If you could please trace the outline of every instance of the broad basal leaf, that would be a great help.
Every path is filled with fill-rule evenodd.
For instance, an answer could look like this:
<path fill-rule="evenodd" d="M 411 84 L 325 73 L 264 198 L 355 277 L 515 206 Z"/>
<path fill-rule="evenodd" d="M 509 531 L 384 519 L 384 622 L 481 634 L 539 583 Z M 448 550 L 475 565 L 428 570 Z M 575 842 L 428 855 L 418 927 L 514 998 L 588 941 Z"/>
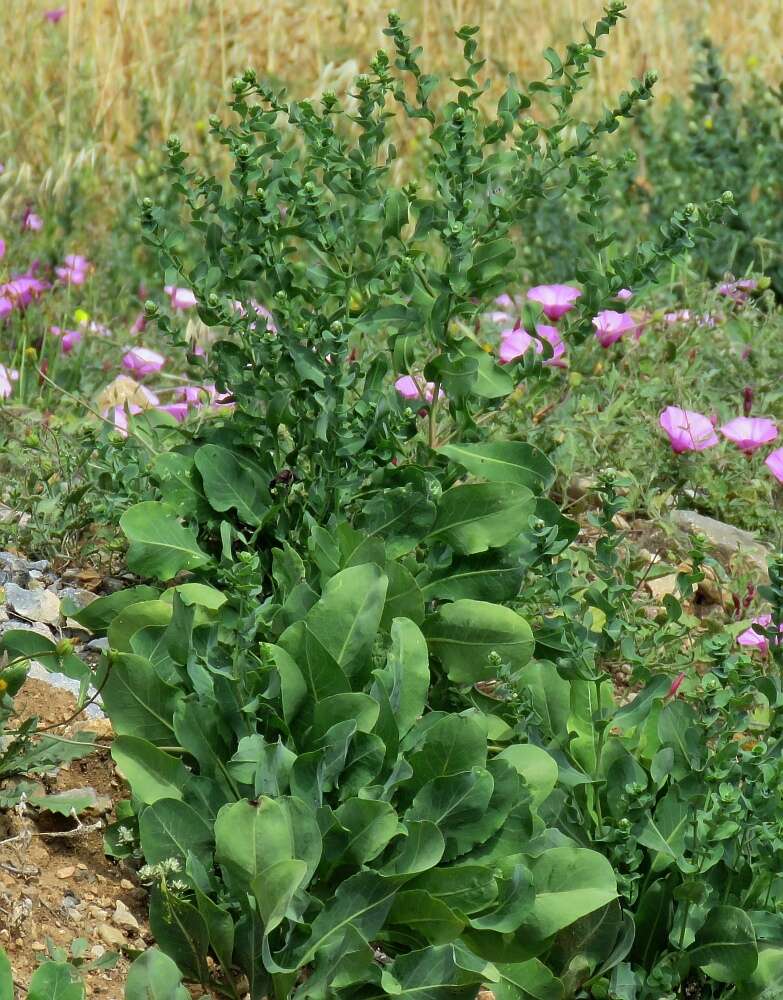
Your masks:
<path fill-rule="evenodd" d="M 208 562 L 209 558 L 200 548 L 194 531 L 181 525 L 176 510 L 156 501 L 145 501 L 130 508 L 121 516 L 120 525 L 129 542 L 127 561 L 131 570 L 141 575 L 168 581 L 183 570 L 192 570 Z"/>
<path fill-rule="evenodd" d="M 204 492 L 210 504 L 216 511 L 223 512 L 235 510 L 242 523 L 257 527 L 262 521 L 270 502 L 266 478 L 252 464 L 225 448 L 212 444 L 205 444 L 195 453 L 195 463 L 201 476 Z"/>
<path fill-rule="evenodd" d="M 441 496 L 435 523 L 428 537 L 445 542 L 462 554 L 473 554 L 506 545 L 527 528 L 528 519 L 535 509 L 535 500 L 532 493 L 527 487 L 511 483 L 478 483 L 454 486 Z"/>
<path fill-rule="evenodd" d="M 477 444 L 454 444 L 442 446 L 439 450 L 476 477 L 497 483 L 514 483 L 527 487 L 537 493 L 545 492 L 553 483 L 556 469 L 542 451 L 524 442 L 500 441 Z"/>
<path fill-rule="evenodd" d="M 527 622 L 512 610 L 499 605 L 470 600 L 461 600 L 444 606 L 424 624 L 424 632 L 431 652 L 441 660 L 451 680 L 457 683 L 472 683 L 498 676 L 498 667 L 489 661 L 490 654 L 495 653 L 514 671 L 524 666 L 532 654 L 534 642 L 531 630 Z"/>

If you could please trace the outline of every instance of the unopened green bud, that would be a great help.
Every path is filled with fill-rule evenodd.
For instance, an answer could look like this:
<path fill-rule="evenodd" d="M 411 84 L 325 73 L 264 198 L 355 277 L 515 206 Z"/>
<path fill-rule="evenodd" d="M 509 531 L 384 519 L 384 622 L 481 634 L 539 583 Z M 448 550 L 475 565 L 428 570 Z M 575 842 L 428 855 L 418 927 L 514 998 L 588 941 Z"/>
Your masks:
<path fill-rule="evenodd" d="M 145 197 L 142 201 L 142 208 L 146 211 L 150 211 L 153 207 L 154 203 L 151 198 Z"/>
<path fill-rule="evenodd" d="M 645 73 L 644 82 L 646 87 L 651 88 L 657 83 L 659 79 L 659 73 L 655 70 L 649 70 Z"/>
<path fill-rule="evenodd" d="M 252 67 L 248 67 L 243 74 L 243 79 L 246 83 L 250 84 L 254 84 L 257 79 L 256 71 Z"/>
<path fill-rule="evenodd" d="M 388 13 L 387 18 L 390 26 L 395 27 L 399 25 L 401 19 L 399 13 L 395 10 L 393 10 Z"/>
<path fill-rule="evenodd" d="M 215 308 L 219 305 L 219 299 L 216 293 L 212 292 L 214 293 L 210 293 L 207 300 L 210 307 Z"/>
<path fill-rule="evenodd" d="M 181 149 L 181 141 L 177 135 L 173 134 L 167 138 L 167 147 L 171 150 L 175 151 Z"/>
<path fill-rule="evenodd" d="M 682 211 L 684 216 L 691 217 L 695 214 L 696 210 L 696 206 L 693 202 L 688 202 L 684 207 Z"/>
<path fill-rule="evenodd" d="M 62 638 L 56 643 L 55 648 L 56 654 L 61 657 L 72 654 L 74 650 L 74 645 L 72 640 L 67 638 Z"/>
<path fill-rule="evenodd" d="M 209 116 L 209 124 L 213 129 L 217 129 L 221 126 L 222 122 L 219 116 L 213 114 Z"/>
<path fill-rule="evenodd" d="M 231 88 L 232 92 L 238 95 L 243 93 L 246 88 L 245 81 L 241 77 L 237 77 L 232 81 Z"/>
<path fill-rule="evenodd" d="M 144 312 L 146 317 L 151 318 L 156 316 L 159 312 L 159 308 L 158 304 L 151 300 L 147 300 L 144 305 Z"/>
<path fill-rule="evenodd" d="M 465 118 L 465 112 L 462 107 L 458 107 L 454 110 L 452 118 L 454 122 L 459 124 L 463 122 Z"/>
<path fill-rule="evenodd" d="M 726 205 L 730 205 L 734 204 L 735 199 L 732 191 L 727 190 L 722 193 L 720 200 L 721 204 Z"/>

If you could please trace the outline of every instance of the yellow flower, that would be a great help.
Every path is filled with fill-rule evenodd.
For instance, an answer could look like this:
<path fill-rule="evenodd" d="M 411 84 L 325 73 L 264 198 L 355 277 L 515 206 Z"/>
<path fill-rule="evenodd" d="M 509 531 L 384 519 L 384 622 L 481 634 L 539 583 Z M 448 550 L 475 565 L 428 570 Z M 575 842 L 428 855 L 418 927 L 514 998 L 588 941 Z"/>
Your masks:
<path fill-rule="evenodd" d="M 74 313 L 74 318 L 76 322 L 80 324 L 89 322 L 90 316 L 85 310 L 81 309 L 77 309 Z"/>
<path fill-rule="evenodd" d="M 704 128 L 707 131 L 712 131 L 714 127 L 714 123 L 711 116 L 706 116 L 703 122 Z"/>
<path fill-rule="evenodd" d="M 2 678 L 0 678 L 0 692 L 4 692 L 8 688 L 8 684 L 6 680 Z"/>

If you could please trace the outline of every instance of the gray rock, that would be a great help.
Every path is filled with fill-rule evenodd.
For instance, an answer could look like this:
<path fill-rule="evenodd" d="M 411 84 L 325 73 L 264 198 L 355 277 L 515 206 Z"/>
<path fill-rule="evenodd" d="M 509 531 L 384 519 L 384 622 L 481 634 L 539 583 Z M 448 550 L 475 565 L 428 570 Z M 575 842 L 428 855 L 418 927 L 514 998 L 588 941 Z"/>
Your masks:
<path fill-rule="evenodd" d="M 41 622 L 51 624 L 57 624 L 60 620 L 60 601 L 56 594 L 44 589 L 40 590 L 27 590 L 12 583 L 8 583 L 5 587 L 6 602 L 11 611 L 23 618 L 35 622 Z"/>
<path fill-rule="evenodd" d="M 67 586 L 61 588 L 58 592 L 58 596 L 61 601 L 69 600 L 80 610 L 96 600 L 97 595 L 90 591 L 76 587 Z"/>
<path fill-rule="evenodd" d="M 710 546 L 721 560 L 728 564 L 738 556 L 742 557 L 757 570 L 764 579 L 768 579 L 767 562 L 771 554 L 770 550 L 751 533 L 694 511 L 675 509 L 670 514 L 671 521 L 677 528 L 690 534 L 701 533 L 706 537 Z"/>
<path fill-rule="evenodd" d="M 54 642 L 55 638 L 53 632 L 45 623 L 25 621 L 9 619 L 0 624 L 0 636 L 7 631 L 16 629 L 30 631 L 42 636 Z"/>

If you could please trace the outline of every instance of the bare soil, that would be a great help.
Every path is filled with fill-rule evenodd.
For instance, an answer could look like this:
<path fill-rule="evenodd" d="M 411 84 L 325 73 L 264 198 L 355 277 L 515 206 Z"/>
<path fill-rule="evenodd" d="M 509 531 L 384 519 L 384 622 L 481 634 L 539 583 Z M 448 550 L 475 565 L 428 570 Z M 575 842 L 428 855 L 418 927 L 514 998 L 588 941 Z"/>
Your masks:
<path fill-rule="evenodd" d="M 108 748 L 112 734 L 106 720 L 86 720 L 82 715 L 55 732 L 67 737 L 79 730 L 94 729 L 99 749 L 88 757 L 64 766 L 45 782 L 51 793 L 90 785 L 99 796 L 99 807 L 80 816 L 83 828 L 69 836 L 78 823 L 71 818 L 30 809 L 23 817 L 10 810 L 0 817 L 0 943 L 9 955 L 17 986 L 25 988 L 40 961 L 46 959 L 48 940 L 65 949 L 78 936 L 89 941 L 85 961 L 111 950 L 121 955 L 113 970 L 88 972 L 85 977 L 88 997 L 106 1000 L 122 1000 L 129 961 L 151 942 L 146 921 L 146 891 L 139 886 L 131 866 L 115 863 L 103 854 L 102 830 L 112 819 L 113 802 L 123 795 Z M 28 680 L 15 700 L 21 718 L 38 714 L 42 725 L 66 720 L 76 708 L 73 696 L 39 681 Z M 124 903 L 139 925 L 137 930 L 114 918 L 117 901 Z"/>

